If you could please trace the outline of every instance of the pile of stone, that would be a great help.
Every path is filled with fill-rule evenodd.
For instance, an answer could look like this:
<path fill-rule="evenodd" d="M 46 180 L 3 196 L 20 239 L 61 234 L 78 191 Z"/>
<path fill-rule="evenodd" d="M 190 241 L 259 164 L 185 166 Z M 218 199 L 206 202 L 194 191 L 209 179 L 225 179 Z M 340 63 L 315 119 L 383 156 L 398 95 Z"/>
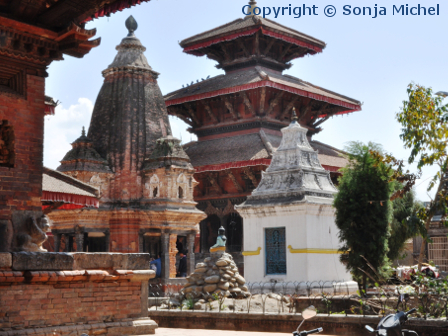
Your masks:
<path fill-rule="evenodd" d="M 238 298 L 243 298 L 249 296 L 250 294 L 246 285 L 246 280 L 239 274 L 238 269 L 231 255 L 224 252 L 220 251 L 211 253 L 211 257 L 205 258 L 203 262 L 196 264 L 195 272 L 187 277 L 188 282 L 183 289 L 184 297 L 196 299 L 208 298 L 214 294 L 221 296 L 230 296 Z"/>

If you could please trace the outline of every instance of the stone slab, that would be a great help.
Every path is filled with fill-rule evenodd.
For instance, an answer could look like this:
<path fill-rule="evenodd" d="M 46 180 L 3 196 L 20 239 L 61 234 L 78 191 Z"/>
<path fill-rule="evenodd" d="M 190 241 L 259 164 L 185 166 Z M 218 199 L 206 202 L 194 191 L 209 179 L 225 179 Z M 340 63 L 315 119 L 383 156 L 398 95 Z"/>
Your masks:
<path fill-rule="evenodd" d="M 11 253 L 0 253 L 0 269 L 10 269 L 12 266 L 12 257 Z"/>
<path fill-rule="evenodd" d="M 74 258 L 70 254 L 66 253 L 38 252 L 12 252 L 12 266 L 13 270 L 22 271 L 37 271 L 44 270 L 48 271 L 59 270 L 73 270 Z"/>
<path fill-rule="evenodd" d="M 129 253 L 125 254 L 121 253 L 86 253 L 81 252 L 77 253 L 70 253 L 74 259 L 74 270 L 91 269 L 100 269 L 123 270 L 149 270 L 150 255 L 146 253 Z"/>

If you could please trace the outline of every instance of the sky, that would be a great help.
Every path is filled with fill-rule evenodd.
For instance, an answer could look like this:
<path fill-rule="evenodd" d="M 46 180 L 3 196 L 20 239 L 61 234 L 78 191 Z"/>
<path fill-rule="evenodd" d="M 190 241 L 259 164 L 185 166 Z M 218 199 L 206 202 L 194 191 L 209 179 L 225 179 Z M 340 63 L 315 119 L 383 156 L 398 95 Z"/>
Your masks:
<path fill-rule="evenodd" d="M 385 150 L 400 159 L 407 160 L 410 151 L 404 148 L 399 136 L 401 128 L 395 117 L 407 97 L 406 90 L 408 84 L 412 82 L 433 88 L 435 92 L 448 90 L 448 51 L 446 30 L 448 18 L 448 3 L 439 0 L 439 15 L 393 15 L 393 6 L 417 6 L 419 1 L 337 0 L 314 1 L 278 0 L 257 0 L 259 7 L 281 7 L 316 6 L 313 16 L 307 12 L 299 18 L 288 15 L 288 11 L 276 18 L 270 14 L 267 18 L 324 41 L 327 45 L 322 53 L 294 60 L 290 69 L 283 72 L 314 84 L 358 100 L 362 102 L 362 111 L 332 118 L 323 124 L 323 131 L 313 138 L 342 150 L 350 141 L 373 142 L 381 144 Z M 127 33 L 124 22 L 132 14 L 138 23 L 138 28 L 135 33 L 147 49 L 145 54 L 151 67 L 160 74 L 158 82 L 164 95 L 178 89 L 184 84 L 209 76 L 215 76 L 224 72 L 215 68 L 216 62 L 205 57 L 197 57 L 183 53 L 178 41 L 243 17 L 242 8 L 249 1 L 243 0 L 153 0 L 109 16 L 94 20 L 87 24 L 86 29 L 97 29 L 96 37 L 101 37 L 101 44 L 81 59 L 65 56 L 65 60 L 51 63 L 48 70 L 49 76 L 46 81 L 46 94 L 60 102 L 55 115 L 45 117 L 44 165 L 55 169 L 65 154 L 71 147 L 70 143 L 80 136 L 82 126 L 88 127 L 96 98 L 103 82 L 102 71 L 112 62 L 116 54 L 115 47 Z M 426 190 L 430 177 L 436 172 L 436 167 L 423 170 L 423 176 L 416 184 L 417 198 L 423 201 L 429 200 L 433 193 L 428 194 Z M 186 131 L 187 125 L 178 119 L 170 117 L 173 134 L 185 143 L 197 138 Z M 437 6 L 437 0 L 420 0 L 421 6 L 428 8 Z M 325 6 L 333 5 L 337 13 L 332 17 L 325 16 Z M 386 8 L 386 14 L 373 18 L 376 6 Z M 363 7 L 371 7 L 372 16 L 362 15 Z M 353 15 L 354 7 L 360 7 L 361 15 Z M 344 15 L 344 5 L 353 12 L 349 15 Z"/>

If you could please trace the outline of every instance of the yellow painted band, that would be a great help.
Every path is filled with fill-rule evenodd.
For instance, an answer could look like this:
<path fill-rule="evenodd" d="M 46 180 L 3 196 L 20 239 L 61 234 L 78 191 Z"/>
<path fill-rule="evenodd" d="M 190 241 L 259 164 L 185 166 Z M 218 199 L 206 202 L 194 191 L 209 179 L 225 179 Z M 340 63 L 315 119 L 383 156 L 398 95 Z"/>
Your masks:
<path fill-rule="evenodd" d="M 224 251 L 224 252 L 226 251 L 226 247 L 224 246 L 220 246 L 213 248 L 211 246 L 210 251 L 211 253 L 220 251 Z"/>
<path fill-rule="evenodd" d="M 327 254 L 344 254 L 341 251 L 333 249 L 319 249 L 315 248 L 297 249 L 293 249 L 291 245 L 289 245 L 288 248 L 291 254 L 292 253 L 308 253 Z"/>
<path fill-rule="evenodd" d="M 244 251 L 242 252 L 243 256 L 246 256 L 259 255 L 261 250 L 261 247 L 258 247 L 256 251 Z"/>

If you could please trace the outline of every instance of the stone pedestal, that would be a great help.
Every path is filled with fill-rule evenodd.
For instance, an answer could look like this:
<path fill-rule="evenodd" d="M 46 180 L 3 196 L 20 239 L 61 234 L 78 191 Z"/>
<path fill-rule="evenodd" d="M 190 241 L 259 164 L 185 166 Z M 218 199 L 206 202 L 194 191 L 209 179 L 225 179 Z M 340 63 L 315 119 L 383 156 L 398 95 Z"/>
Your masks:
<path fill-rule="evenodd" d="M 0 253 L 0 296 L 1 300 L 0 311 L 0 336 L 21 334 L 32 335 L 45 335 L 54 333 L 60 335 L 80 335 L 84 333 L 91 335 L 139 335 L 154 334 L 158 324 L 148 318 L 148 280 L 155 277 L 155 272 L 149 269 L 149 254 L 92 253 L 47 253 L 19 252 L 17 253 Z"/>

